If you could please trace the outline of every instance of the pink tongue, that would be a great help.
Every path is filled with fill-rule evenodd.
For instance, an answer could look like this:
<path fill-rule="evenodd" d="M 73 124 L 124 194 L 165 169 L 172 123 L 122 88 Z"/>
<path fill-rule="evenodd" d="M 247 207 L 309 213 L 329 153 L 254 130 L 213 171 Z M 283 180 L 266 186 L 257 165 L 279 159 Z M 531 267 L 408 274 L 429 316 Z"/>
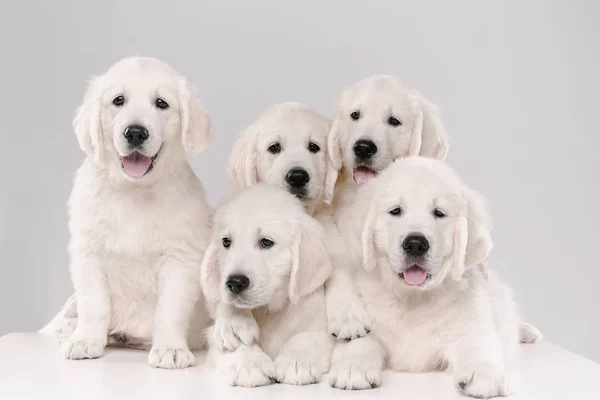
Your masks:
<path fill-rule="evenodd" d="M 356 168 L 354 171 L 354 181 L 359 185 L 361 185 L 365 183 L 372 178 L 377 176 L 377 172 L 370 170 L 362 168 Z"/>
<path fill-rule="evenodd" d="M 151 158 L 141 154 L 137 152 L 135 152 L 127 156 L 123 157 L 122 161 L 125 171 L 130 177 L 137 178 L 143 177 L 148 170 L 151 164 Z"/>
<path fill-rule="evenodd" d="M 427 276 L 427 271 L 422 268 L 418 266 L 412 266 L 403 272 L 405 282 L 411 285 L 418 285 L 422 283 L 426 280 Z"/>

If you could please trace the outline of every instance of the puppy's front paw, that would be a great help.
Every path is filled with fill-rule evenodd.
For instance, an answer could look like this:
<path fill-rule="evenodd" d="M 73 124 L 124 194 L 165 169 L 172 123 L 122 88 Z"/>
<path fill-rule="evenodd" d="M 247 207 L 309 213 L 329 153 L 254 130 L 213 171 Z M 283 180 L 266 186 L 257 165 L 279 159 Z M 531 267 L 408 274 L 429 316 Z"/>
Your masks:
<path fill-rule="evenodd" d="M 214 344 L 222 351 L 235 351 L 241 344 L 251 347 L 258 340 L 259 334 L 259 329 L 258 325 L 253 317 L 249 315 L 244 315 L 236 314 L 224 319 L 218 319 L 215 323 L 213 331 L 213 336 Z"/>
<path fill-rule="evenodd" d="M 60 352 L 64 358 L 73 360 L 88 359 L 93 359 L 101 357 L 104 355 L 104 350 L 105 344 L 100 341 L 85 339 L 71 338 L 62 344 Z"/>
<path fill-rule="evenodd" d="M 361 358 L 350 360 L 346 360 L 334 363 L 329 373 L 329 380 L 332 387 L 345 390 L 361 390 L 375 388 L 379 386 L 381 381 L 381 370 L 377 364 Z"/>
<path fill-rule="evenodd" d="M 284 383 L 294 385 L 305 385 L 318 383 L 320 378 L 323 373 L 316 360 L 301 354 L 297 354 L 292 352 L 285 352 L 280 354 L 275 361 L 275 379 L 280 383 Z"/>
<path fill-rule="evenodd" d="M 157 347 L 153 347 L 149 353 L 148 360 L 149 365 L 156 368 L 173 369 L 180 369 L 195 366 L 195 357 L 192 352 L 185 348 L 178 348 L 172 347 L 161 346 Z"/>
<path fill-rule="evenodd" d="M 232 386 L 255 387 L 270 385 L 274 382 L 274 365 L 272 360 L 265 353 L 258 351 L 239 351 L 229 355 L 229 359 L 223 369 L 227 383 Z"/>
<path fill-rule="evenodd" d="M 511 391 L 509 380 L 504 373 L 498 368 L 490 366 L 471 369 L 467 368 L 459 371 L 456 378 L 457 390 L 463 395 L 475 398 L 484 399 L 496 397 L 505 397 L 509 395 Z"/>
<path fill-rule="evenodd" d="M 368 314 L 360 301 L 354 301 L 346 304 L 328 312 L 328 325 L 330 334 L 342 340 L 350 340 L 362 337 L 368 334 L 370 331 L 371 322 Z"/>

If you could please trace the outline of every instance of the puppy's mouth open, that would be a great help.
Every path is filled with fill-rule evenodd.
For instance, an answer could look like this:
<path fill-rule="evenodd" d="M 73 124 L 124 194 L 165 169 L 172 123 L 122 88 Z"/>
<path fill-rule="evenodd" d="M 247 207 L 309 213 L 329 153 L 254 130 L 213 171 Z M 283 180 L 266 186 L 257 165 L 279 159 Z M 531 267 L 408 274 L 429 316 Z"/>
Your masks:
<path fill-rule="evenodd" d="M 140 178 L 146 175 L 153 169 L 154 163 L 160 152 L 160 148 L 159 150 L 154 156 L 150 157 L 143 154 L 137 151 L 135 151 L 126 156 L 122 156 L 122 166 L 125 172 L 129 177 L 134 178 Z"/>
<path fill-rule="evenodd" d="M 428 273 L 427 270 L 415 264 L 407 268 L 402 272 L 399 275 L 407 284 L 412 285 L 419 285 L 423 284 L 426 280 L 431 278 L 431 274 Z"/>
<path fill-rule="evenodd" d="M 378 175 L 378 172 L 368 167 L 364 166 L 358 166 L 354 168 L 353 174 L 353 178 L 356 184 L 362 185 Z"/>

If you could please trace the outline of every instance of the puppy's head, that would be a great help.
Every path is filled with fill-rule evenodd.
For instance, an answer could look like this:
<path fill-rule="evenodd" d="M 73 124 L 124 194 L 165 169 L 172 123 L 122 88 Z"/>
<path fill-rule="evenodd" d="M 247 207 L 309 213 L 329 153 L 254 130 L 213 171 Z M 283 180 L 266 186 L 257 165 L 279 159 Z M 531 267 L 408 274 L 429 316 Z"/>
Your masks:
<path fill-rule="evenodd" d="M 448 138 L 440 118 L 437 106 L 427 100 L 417 91 L 408 87 L 395 77 L 382 75 L 367 78 L 344 90 L 338 101 L 330 134 L 328 138 L 328 148 L 329 158 L 336 169 L 342 169 L 340 182 L 348 181 L 361 185 L 387 167 L 395 158 L 419 155 L 436 159 L 444 159 L 448 148 Z"/>
<path fill-rule="evenodd" d="M 492 247 L 490 232 L 490 220 L 485 201 L 480 195 L 464 185 L 457 175 L 443 162 L 421 157 L 411 157 L 397 160 L 376 179 L 361 189 L 359 207 L 363 207 L 367 216 L 359 232 L 354 235 L 359 241 L 365 268 L 370 271 L 377 266 L 383 275 L 383 279 L 402 289 L 417 290 L 427 290 L 437 287 L 448 278 L 460 279 L 466 269 L 483 261 L 488 255 Z"/>
<path fill-rule="evenodd" d="M 240 308 L 256 308 L 262 306 L 279 309 L 288 299 L 294 304 L 302 297 L 312 292 L 322 285 L 330 274 L 331 266 L 324 244 L 323 232 L 316 220 L 306 214 L 300 201 L 288 192 L 274 185 L 259 183 L 243 191 L 219 209 L 216 213 L 212 239 L 201 266 L 201 282 L 207 301 L 221 300 Z"/>
<path fill-rule="evenodd" d="M 212 141 L 212 127 L 206 111 L 192 88 L 172 67 L 156 59 L 133 57 L 116 62 L 104 75 L 92 79 L 83 100 L 83 104 L 78 108 L 73 123 L 75 132 L 81 147 L 97 164 L 107 168 L 115 177 L 138 182 L 151 182 L 171 167 L 184 160 L 185 153 L 199 153 Z"/>
<path fill-rule="evenodd" d="M 228 174 L 235 189 L 241 190 L 257 182 L 265 182 L 278 185 L 297 197 L 306 205 L 314 205 L 331 198 L 337 174 L 327 162 L 326 140 L 330 125 L 327 119 L 303 105 L 295 103 L 282 103 L 269 108 L 239 136 L 229 157 Z"/>

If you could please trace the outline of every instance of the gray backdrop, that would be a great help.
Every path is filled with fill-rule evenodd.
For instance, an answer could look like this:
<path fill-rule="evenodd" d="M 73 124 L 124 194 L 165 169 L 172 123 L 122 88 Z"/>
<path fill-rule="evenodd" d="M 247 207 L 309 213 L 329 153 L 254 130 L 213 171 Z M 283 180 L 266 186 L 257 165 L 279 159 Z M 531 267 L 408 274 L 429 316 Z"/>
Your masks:
<path fill-rule="evenodd" d="M 490 258 L 496 270 L 512 285 L 526 319 L 539 327 L 548 339 L 600 362 L 598 266 L 600 203 L 598 184 L 600 136 L 598 131 L 600 50 L 599 3 L 587 1 L 460 1 L 431 3 L 427 1 L 285 1 L 168 1 L 96 1 L 4 1 L 0 7 L 0 132 L 2 140 L 0 151 L 0 332 L 37 330 L 56 312 L 72 290 L 68 271 L 66 203 L 75 171 L 83 158 L 70 124 L 89 75 L 102 73 L 115 61 L 127 55 L 152 55 L 172 64 L 198 87 L 216 128 L 216 143 L 205 153 L 190 160 L 206 187 L 212 205 L 229 192 L 224 169 L 235 135 L 267 106 L 280 101 L 301 101 L 330 116 L 336 97 L 343 87 L 375 72 L 395 74 L 421 90 L 428 98 L 440 105 L 452 142 L 448 160 L 468 182 L 489 197 L 495 221 L 493 235 L 496 246 Z"/>

